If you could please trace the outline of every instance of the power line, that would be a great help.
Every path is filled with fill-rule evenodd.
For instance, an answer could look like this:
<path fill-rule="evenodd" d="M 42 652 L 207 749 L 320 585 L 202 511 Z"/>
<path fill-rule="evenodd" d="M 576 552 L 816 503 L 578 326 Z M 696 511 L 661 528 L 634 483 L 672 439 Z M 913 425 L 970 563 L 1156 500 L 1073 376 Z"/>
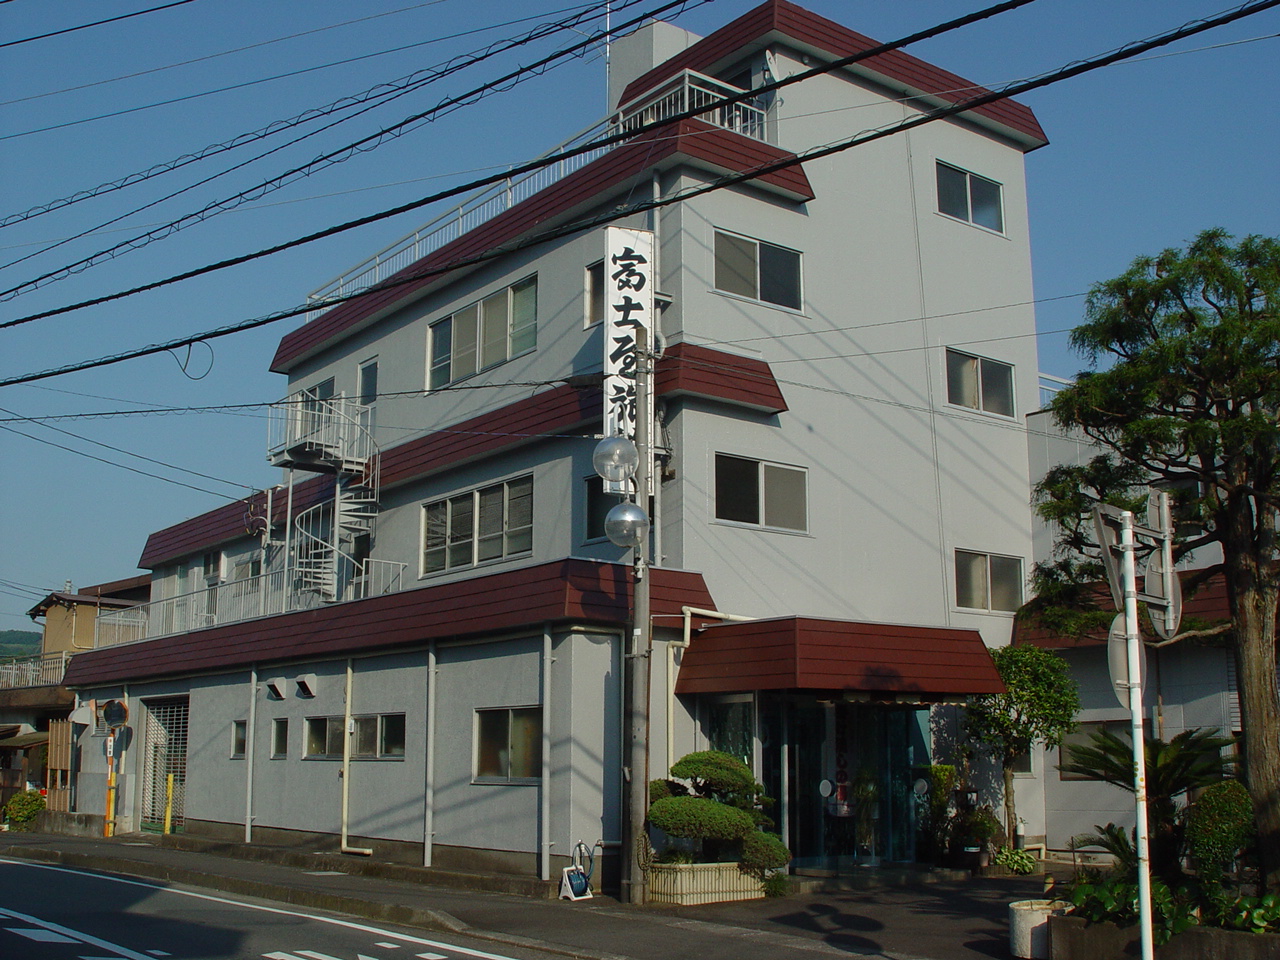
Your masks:
<path fill-rule="evenodd" d="M 627 207 L 558 227 L 431 270 L 421 270 L 397 280 L 384 281 L 378 289 L 392 288 L 451 271 L 463 266 L 486 262 L 532 246 L 601 225 L 632 214 L 668 206 L 810 160 L 825 157 L 941 119 L 1095 70 L 1169 43 L 1280 5 L 1280 0 L 1258 0 L 1216 17 L 1199 20 L 1143 41 L 1133 42 L 1099 57 L 1077 61 L 1055 71 L 929 111 L 885 127 L 805 151 L 790 158 L 761 164 L 737 174 L 727 175 L 700 186 L 691 187 L 667 197 L 635 203 Z M 205 339 L 221 337 L 265 325 L 310 311 L 314 306 L 305 305 L 218 328 L 199 335 L 35 373 L 0 380 L 0 387 L 33 381 L 112 364 L 152 354 Z M 83 307 L 222 268 L 216 264 L 180 276 L 79 305 Z M 367 290 L 328 299 L 325 304 L 331 306 L 364 296 Z M 680 116 L 642 129 L 656 129 L 679 120 Z M 43 317 L 49 313 L 7 322 L 0 327 Z M 749 91 L 730 99 L 741 99 L 752 95 Z M 66 312 L 77 307 L 73 305 L 55 312 Z M 290 245 L 309 241 L 305 238 Z M 640 130 L 627 136 L 636 137 Z"/>
<path fill-rule="evenodd" d="M 22 263 L 172 199 L 331 129 L 496 55 L 569 28 L 589 17 L 586 10 L 562 21 L 541 26 L 521 37 L 495 43 L 481 51 L 453 58 L 443 65 L 416 72 L 403 80 L 393 81 L 389 88 L 373 94 L 377 87 L 351 98 L 344 98 L 317 112 L 309 112 L 283 126 L 267 126 L 261 134 L 261 139 L 311 120 L 331 115 L 369 101 L 376 101 L 352 113 L 101 223 L 1 265 L 1 270 Z M 0 293 L 0 299 L 13 298 L 28 289 L 37 288 L 46 280 L 84 271 L 100 258 L 112 259 L 122 252 L 139 248 L 180 230 L 185 219 L 202 220 L 259 197 L 260 185 L 227 199 L 212 202 L 196 213 L 161 225 L 67 266 L 48 272 L 22 285 Z M 64 208 L 77 200 L 73 199 L 44 206 L 43 212 Z M 233 140 L 227 151 L 254 141 L 243 136 Z M 135 176 L 119 182 L 124 186 L 131 186 L 151 177 Z M 225 151 L 207 148 L 189 163 Z M 175 163 L 162 166 L 155 176 L 187 164 Z M 283 187 L 292 171 L 283 175 L 273 189 Z M 445 101 L 433 109 L 441 111 L 452 105 Z M 304 167 L 306 177 L 315 171 L 308 169 L 316 160 Z M 12 217 L 0 227 L 20 220 Z M 332 162 L 343 162 L 355 153 Z M 111 190 L 103 189 L 94 195 L 101 195 Z M 642 0 L 627 0 L 633 4 Z"/>
<path fill-rule="evenodd" d="M 72 127 L 106 119 L 112 119 L 166 106 L 187 102 L 283 79 L 290 78 L 380 57 L 484 31 L 495 27 L 484 27 L 444 37 L 439 37 L 322 64 L 315 65 L 255 79 L 225 85 L 221 87 L 94 115 L 0 136 L 0 141 L 9 140 Z M 530 16 L 521 20 L 537 19 Z"/>
<path fill-rule="evenodd" d="M 7 106 L 105 85 L 216 59 L 242 52 L 344 27 L 442 3 L 447 0 L 428 0 L 422 3 L 370 15 L 288 35 L 254 43 L 183 61 L 114 77 L 38 94 L 0 101 L 0 106 Z M 0 0 L 1 4 L 13 0 Z"/>
<path fill-rule="evenodd" d="M 0 323 L 2 329 L 119 299 L 264 257 L 385 219 L 516 176 L 616 143 L 658 130 L 718 108 L 723 104 L 740 102 L 850 65 L 1028 4 L 1035 0 L 1006 0 L 1001 3 L 891 42 L 878 45 L 848 57 L 842 58 L 706 105 L 679 112 L 663 120 L 592 141 L 435 194 L 248 254 L 224 260 L 123 291 Z M 344 302 L 347 298 L 329 298 L 328 303 Z M 275 316 L 280 320 L 305 310 Z M 26 283 L 0 295 L 26 288 Z M 618 25 L 614 30 L 624 29 L 626 25 Z M 1004 94 L 993 99 L 1001 99 L 1010 95 Z M 791 160 L 781 166 L 792 166 Z"/>
<path fill-rule="evenodd" d="M 399 84 L 408 83 L 434 68 L 426 68 L 389 82 L 376 85 L 359 94 L 341 98 L 319 108 L 312 108 L 285 120 L 277 120 L 257 130 L 249 132 L 127 175 L 30 208 L 26 211 L 8 215 L 0 219 L 0 227 L 31 219 L 84 200 L 125 188 L 201 160 L 292 128 L 365 101 L 375 95 L 382 96 Z M 433 39 L 408 46 L 420 46 L 528 21 L 536 17 L 525 17 L 492 26 Z M 583 8 L 570 7 L 550 12 L 554 14 Z M 455 57 L 436 67 L 440 68 L 460 59 Z"/>
<path fill-rule="evenodd" d="M 157 12 L 194 2 L 194 0 L 176 0 L 163 5 L 105 19 L 16 40 L 0 43 L 0 49 L 49 38 Z"/>
<path fill-rule="evenodd" d="M 104 259 L 111 259 L 125 251 L 140 248 L 155 240 L 169 236 L 193 222 L 200 222 L 242 202 L 260 197 L 291 182 L 290 178 L 310 176 L 319 169 L 346 161 L 358 153 L 375 149 L 387 139 L 401 136 L 415 126 L 432 120 L 442 113 L 473 103 L 495 92 L 542 73 L 552 65 L 599 41 L 609 31 L 599 31 L 587 39 L 564 48 L 525 67 L 520 67 L 493 81 L 488 82 L 462 94 L 447 98 L 438 105 L 315 158 L 309 162 L 226 198 L 208 203 L 203 208 L 162 226 L 0 292 L 0 299 L 9 299 L 38 288 L 46 281 L 81 272 Z M 671 0 L 663 5 L 611 29 L 620 30 L 635 26 L 673 8 L 700 5 L 711 0 Z M 564 28 L 553 24 L 536 38 Z M 623 0 L 621 8 L 632 6 L 643 0 Z M 531 42 L 535 31 L 515 45 Z M 284 147 L 277 147 L 267 153 L 273 153 Z M 585 19 L 585 14 L 573 19 Z"/>
<path fill-rule="evenodd" d="M 243 498 L 233 497 L 189 484 L 122 464 L 39 437 L 24 432 L 12 427 L 0 424 L 0 429 L 26 438 L 35 442 L 51 446 L 82 457 L 153 479 L 159 480 L 233 502 Z"/>
<path fill-rule="evenodd" d="M 159 466 L 174 470 L 203 479 L 253 491 L 254 487 L 241 483 L 202 473 L 167 462 L 131 452 L 122 448 L 83 436 L 46 423 L 42 424 L 45 428 L 83 442 L 89 443 L 99 447 Z M 0 406 L 0 411 L 14 418 L 22 419 L 13 411 Z"/>

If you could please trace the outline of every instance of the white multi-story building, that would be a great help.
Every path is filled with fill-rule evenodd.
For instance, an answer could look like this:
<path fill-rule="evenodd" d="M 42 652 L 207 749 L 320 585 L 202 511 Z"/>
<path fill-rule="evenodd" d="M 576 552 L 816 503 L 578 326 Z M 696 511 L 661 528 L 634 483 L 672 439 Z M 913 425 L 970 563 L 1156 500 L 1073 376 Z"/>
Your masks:
<path fill-rule="evenodd" d="M 640 133 L 470 205 L 429 232 L 333 281 L 321 297 L 382 283 L 363 296 L 326 307 L 282 339 L 270 369 L 289 378 L 268 455 L 289 473 L 283 486 L 153 534 L 140 564 L 154 572 L 153 604 L 100 626 L 97 651 L 75 658 L 68 680 L 88 699 L 127 698 L 136 735 L 122 760 L 121 826 L 146 826 L 162 817 L 167 773 L 176 773 L 176 813 L 188 831 L 239 837 L 335 838 L 390 858 L 547 875 L 578 843 L 620 838 L 623 644 L 630 631 L 631 556 L 603 537 L 602 515 L 614 501 L 594 478 L 591 457 L 604 417 L 600 378 L 612 299 L 602 214 L 654 235 L 657 482 L 653 503 L 650 776 L 687 751 L 713 745 L 747 758 L 779 803 L 774 816 L 801 866 L 852 853 L 907 861 L 914 855 L 914 783 L 931 759 L 940 705 L 999 688 L 986 647 L 1007 643 L 1033 551 L 1025 415 L 1038 404 L 1024 154 L 1047 143 L 1030 109 L 1004 100 L 811 162 L 797 158 L 806 148 L 909 118 L 973 92 L 973 84 L 902 52 L 887 53 L 731 106 L 647 132 L 637 126 L 871 48 L 873 41 L 783 0 L 770 0 L 702 40 L 661 22 L 615 44 L 612 129 Z M 778 168 L 712 192 L 689 192 L 765 164 Z M 80 797 L 93 810 L 95 784 L 86 777 Z M 638 199 L 662 205 L 627 214 Z"/>

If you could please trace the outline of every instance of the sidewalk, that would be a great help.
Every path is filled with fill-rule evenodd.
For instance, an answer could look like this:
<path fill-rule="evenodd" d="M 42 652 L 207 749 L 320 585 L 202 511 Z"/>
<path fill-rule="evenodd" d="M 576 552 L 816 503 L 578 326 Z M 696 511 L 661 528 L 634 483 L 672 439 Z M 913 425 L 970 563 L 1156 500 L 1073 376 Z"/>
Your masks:
<path fill-rule="evenodd" d="M 383 872 L 379 864 L 332 855 L 281 855 L 299 866 L 242 857 L 270 855 L 270 850 L 212 843 L 203 850 L 176 849 L 151 836 L 126 836 L 105 840 L 56 835 L 7 833 L 0 836 L 0 857 L 24 858 L 285 902 L 306 909 L 349 914 L 381 922 L 465 933 L 502 943 L 533 946 L 588 960 L 769 960 L 795 956 L 872 956 L 905 960 L 986 960 L 1009 957 L 1006 912 L 1008 902 L 1040 895 L 1042 878 L 993 878 L 793 896 L 788 898 L 679 908 L 651 905 L 633 909 L 604 896 L 576 903 L 413 883 L 414 868 L 395 869 L 396 879 L 365 874 Z"/>

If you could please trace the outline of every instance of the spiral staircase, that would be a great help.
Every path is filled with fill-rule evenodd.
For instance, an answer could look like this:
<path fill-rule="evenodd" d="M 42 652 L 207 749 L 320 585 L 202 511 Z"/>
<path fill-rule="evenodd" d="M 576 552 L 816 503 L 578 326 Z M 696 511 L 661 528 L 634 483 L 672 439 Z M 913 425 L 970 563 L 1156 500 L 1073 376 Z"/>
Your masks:
<path fill-rule="evenodd" d="M 328 603 L 369 596 L 368 577 L 373 562 L 367 558 L 367 545 L 374 531 L 379 508 L 379 455 L 371 430 L 371 407 L 340 396 L 326 397 L 304 390 L 273 406 L 268 458 L 276 466 L 334 475 L 333 497 L 302 510 L 293 520 L 291 568 L 293 589 Z"/>

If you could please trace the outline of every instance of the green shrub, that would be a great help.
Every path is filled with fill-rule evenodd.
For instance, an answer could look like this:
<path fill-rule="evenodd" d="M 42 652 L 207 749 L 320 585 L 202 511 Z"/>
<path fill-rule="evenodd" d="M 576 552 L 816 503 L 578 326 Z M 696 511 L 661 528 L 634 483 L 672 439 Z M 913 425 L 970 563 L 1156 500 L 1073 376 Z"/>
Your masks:
<path fill-rule="evenodd" d="M 1119 878 L 1111 878 L 1104 881 L 1077 883 L 1072 891 L 1073 915 L 1080 916 L 1091 922 L 1110 922 L 1125 926 L 1137 921 L 1139 912 L 1137 883 Z M 1151 881 L 1151 903 L 1154 941 L 1157 946 L 1167 943 L 1171 937 L 1198 923 L 1197 906 L 1187 890 L 1179 890 L 1176 895 L 1161 879 L 1153 877 Z"/>
<path fill-rule="evenodd" d="M 1038 862 L 1035 856 L 1026 850 L 1013 848 L 1008 846 L 1001 846 L 993 855 L 994 862 L 1016 874 L 1023 875 L 1031 874 L 1035 869 Z"/>
<path fill-rule="evenodd" d="M 755 822 L 748 812 L 705 797 L 685 796 L 661 798 L 650 806 L 649 817 L 651 823 L 671 836 L 692 839 L 717 840 L 739 840 L 755 827 Z"/>
<path fill-rule="evenodd" d="M 773 872 L 766 876 L 762 882 L 762 888 L 764 895 L 768 898 L 780 898 L 788 895 L 790 891 L 790 884 L 786 872 Z"/>
<path fill-rule="evenodd" d="M 26 829 L 33 823 L 38 813 L 45 808 L 45 800 L 37 790 L 29 790 L 24 792 L 13 795 L 4 808 L 4 817 L 12 825 L 18 829 Z"/>
<path fill-rule="evenodd" d="M 1191 807 L 1186 817 L 1185 840 L 1202 880 L 1216 880 L 1242 847 L 1248 843 L 1253 831 L 1254 817 L 1253 804 L 1247 789 L 1238 780 L 1225 780 L 1207 787 Z"/>
<path fill-rule="evenodd" d="M 792 860 L 790 851 L 778 836 L 753 829 L 742 838 L 742 850 L 739 868 L 742 872 L 753 876 L 763 881 L 776 870 L 785 866 Z"/>

